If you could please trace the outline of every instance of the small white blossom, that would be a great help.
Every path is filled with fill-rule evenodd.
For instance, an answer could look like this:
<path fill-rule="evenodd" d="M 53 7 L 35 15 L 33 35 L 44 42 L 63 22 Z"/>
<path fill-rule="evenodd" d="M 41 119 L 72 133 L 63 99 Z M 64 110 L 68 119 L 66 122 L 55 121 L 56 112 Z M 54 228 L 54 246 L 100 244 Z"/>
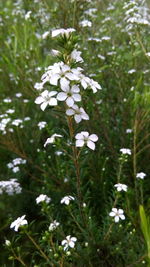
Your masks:
<path fill-rule="evenodd" d="M 83 132 L 76 134 L 75 139 L 76 137 L 76 147 L 84 147 L 82 146 L 87 145 L 90 149 L 95 150 L 95 142 L 99 141 L 98 140 L 98 136 L 95 134 L 93 134 L 89 135 L 89 133 L 85 131 L 81 131 Z"/>
<path fill-rule="evenodd" d="M 53 231 L 61 224 L 55 220 L 54 219 L 53 223 L 51 223 L 49 227 L 49 231 Z"/>
<path fill-rule="evenodd" d="M 50 198 L 46 195 L 43 194 L 39 195 L 36 199 L 36 203 L 39 204 L 40 202 L 44 202 L 48 204 L 49 202 L 50 204 L 51 198 Z"/>
<path fill-rule="evenodd" d="M 134 69 L 132 69 L 128 71 L 128 74 L 131 74 L 136 72 L 136 70 Z"/>
<path fill-rule="evenodd" d="M 48 105 L 52 106 L 56 106 L 57 104 L 57 99 L 54 97 L 57 93 L 57 91 L 53 91 L 49 92 L 50 91 L 46 90 L 45 91 L 41 93 L 41 95 L 36 98 L 35 101 L 36 104 L 41 104 L 41 110 L 43 110 L 44 111 Z"/>
<path fill-rule="evenodd" d="M 25 20 L 28 20 L 29 19 L 32 12 L 33 11 L 28 11 L 25 15 Z"/>
<path fill-rule="evenodd" d="M 116 187 L 117 191 L 127 191 L 127 185 L 119 183 L 117 184 L 115 184 L 114 187 Z"/>
<path fill-rule="evenodd" d="M 69 235 L 68 235 L 65 240 L 64 239 L 61 243 L 63 247 L 64 245 L 64 251 L 69 249 L 69 247 L 74 248 L 75 244 L 75 243 L 77 240 L 77 238 L 76 237 L 72 237 Z"/>
<path fill-rule="evenodd" d="M 74 102 L 80 102 L 81 100 L 81 95 L 79 94 L 80 90 L 78 86 L 77 85 L 73 85 L 70 89 L 69 85 L 67 86 L 63 88 L 62 87 L 63 92 L 58 93 L 57 98 L 57 100 L 61 101 L 65 101 L 67 105 L 67 106 L 72 107 L 74 104 Z"/>
<path fill-rule="evenodd" d="M 34 87 L 35 89 L 40 91 L 41 90 L 43 89 L 43 83 L 42 82 L 40 83 L 35 83 Z"/>
<path fill-rule="evenodd" d="M 91 27 L 92 26 L 92 22 L 88 20 L 84 20 L 79 23 L 82 27 Z"/>
<path fill-rule="evenodd" d="M 42 35 L 42 39 L 46 39 L 50 34 L 50 32 L 48 31 L 44 32 Z"/>
<path fill-rule="evenodd" d="M 132 133 L 132 129 L 126 129 L 126 133 Z"/>
<path fill-rule="evenodd" d="M 11 244 L 11 242 L 9 240 L 5 240 L 5 244 L 6 246 L 10 246 Z"/>
<path fill-rule="evenodd" d="M 75 198 L 71 196 L 66 196 L 61 199 L 61 204 L 65 203 L 63 204 L 68 205 L 69 205 L 71 200 L 75 200 Z"/>
<path fill-rule="evenodd" d="M 127 155 L 131 155 L 131 150 L 127 148 L 124 148 L 120 149 L 120 152 L 123 154 Z"/>
<path fill-rule="evenodd" d="M 42 121 L 38 123 L 38 126 L 40 130 L 44 128 L 46 128 L 44 127 L 48 124 L 46 123 L 48 122 Z"/>
<path fill-rule="evenodd" d="M 13 173 L 16 173 L 20 171 L 19 167 L 17 166 L 12 169 Z"/>
<path fill-rule="evenodd" d="M 75 31 L 75 29 L 71 28 L 66 29 L 60 28 L 62 29 L 57 29 L 52 31 L 52 37 L 55 37 L 59 35 L 64 36 L 64 35 L 68 38 L 71 33 Z"/>
<path fill-rule="evenodd" d="M 109 214 L 109 216 L 114 217 L 114 219 L 116 223 L 119 222 L 119 219 L 124 220 L 125 220 L 124 211 L 122 209 L 112 208 L 112 210 Z"/>
<path fill-rule="evenodd" d="M 18 230 L 20 227 L 21 226 L 28 224 L 27 220 L 25 219 L 24 219 L 26 215 L 21 216 L 23 217 L 18 217 L 15 221 L 11 223 L 10 228 L 14 228 L 14 231 L 18 231 Z"/>
<path fill-rule="evenodd" d="M 69 116 L 74 116 L 74 118 L 76 122 L 76 123 L 80 123 L 82 119 L 83 120 L 89 120 L 89 116 L 88 115 L 82 107 L 79 108 L 78 106 L 74 104 L 72 107 L 66 110 L 66 115 Z"/>
<path fill-rule="evenodd" d="M 143 172 L 138 173 L 136 174 L 136 178 L 143 179 L 145 178 L 146 174 Z"/>
<path fill-rule="evenodd" d="M 50 137 L 48 138 L 44 144 L 44 147 L 48 146 L 47 145 L 47 144 L 51 144 L 55 142 L 55 138 L 58 137 L 60 138 L 64 136 L 54 133 L 56 134 L 54 134 Z"/>
<path fill-rule="evenodd" d="M 80 57 L 81 53 L 81 52 L 76 50 L 75 48 L 71 53 L 71 59 L 72 59 L 76 62 L 83 62 L 83 60 L 81 56 Z"/>

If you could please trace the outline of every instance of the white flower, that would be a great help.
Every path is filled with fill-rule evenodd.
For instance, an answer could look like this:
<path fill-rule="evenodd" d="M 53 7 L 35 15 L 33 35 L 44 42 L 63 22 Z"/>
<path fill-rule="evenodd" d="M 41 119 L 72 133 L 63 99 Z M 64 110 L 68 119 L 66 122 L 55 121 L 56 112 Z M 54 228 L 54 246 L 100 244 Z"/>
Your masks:
<path fill-rule="evenodd" d="M 149 58 L 150 56 L 150 52 L 147 52 L 146 54 Z"/>
<path fill-rule="evenodd" d="M 33 11 L 28 11 L 25 15 L 25 20 L 28 20 L 29 19 L 32 12 Z"/>
<path fill-rule="evenodd" d="M 76 122 L 77 123 L 81 122 L 82 118 L 84 120 L 89 120 L 89 116 L 88 115 L 82 107 L 79 108 L 78 106 L 74 104 L 71 108 L 66 110 L 66 115 L 69 116 L 74 116 L 74 118 Z"/>
<path fill-rule="evenodd" d="M 117 191 L 127 191 L 127 185 L 119 183 L 117 184 L 115 184 L 114 187 L 116 187 Z"/>
<path fill-rule="evenodd" d="M 71 200 L 75 200 L 75 198 L 69 195 L 70 196 L 65 196 L 65 197 L 61 199 L 61 204 L 63 204 L 63 203 L 67 205 L 69 205 Z"/>
<path fill-rule="evenodd" d="M 127 155 L 125 154 L 131 155 L 131 150 L 127 148 L 124 148 L 120 149 L 120 151 L 121 153 Z"/>
<path fill-rule="evenodd" d="M 91 27 L 92 26 L 92 22 L 88 20 L 84 20 L 79 23 L 82 27 Z"/>
<path fill-rule="evenodd" d="M 67 86 L 69 85 L 71 79 L 72 80 L 79 80 L 79 76 L 78 78 L 80 72 L 80 68 L 74 69 L 70 69 L 70 66 L 67 65 L 62 62 L 58 62 L 53 65 L 48 67 L 48 69 L 44 75 L 43 73 L 41 80 L 42 78 L 43 83 L 49 82 L 50 84 L 58 86 L 58 81 L 60 82 L 60 86 L 62 90 Z"/>
<path fill-rule="evenodd" d="M 81 56 L 80 57 L 81 53 L 81 52 L 76 50 L 75 48 L 71 53 L 71 58 L 76 62 L 83 62 L 83 60 Z"/>
<path fill-rule="evenodd" d="M 56 229 L 60 224 L 60 223 L 55 220 L 54 219 L 53 223 L 51 223 L 49 227 L 49 231 L 52 231 Z"/>
<path fill-rule="evenodd" d="M 44 144 L 44 146 L 45 148 L 47 144 L 51 144 L 55 142 L 55 138 L 57 137 L 61 137 L 60 138 L 64 136 L 57 134 L 53 134 L 52 136 L 48 138 Z"/>
<path fill-rule="evenodd" d="M 61 54 L 60 51 L 53 49 L 52 48 L 51 53 L 53 56 L 57 56 Z"/>
<path fill-rule="evenodd" d="M 128 74 L 131 74 L 136 72 L 136 70 L 134 69 L 132 69 L 128 71 Z"/>
<path fill-rule="evenodd" d="M 18 231 L 18 229 L 20 226 L 28 224 L 27 220 L 25 219 L 24 219 L 26 215 L 21 216 L 23 217 L 18 217 L 15 221 L 11 223 L 10 228 L 14 228 L 15 231 Z"/>
<path fill-rule="evenodd" d="M 42 82 L 40 83 L 35 83 L 34 88 L 37 90 L 42 90 L 43 88 L 43 83 Z"/>
<path fill-rule="evenodd" d="M 48 122 L 42 121 L 38 123 L 38 126 L 40 130 L 44 128 L 46 128 L 44 127 L 48 124 L 46 123 Z"/>
<path fill-rule="evenodd" d="M 81 95 L 79 94 L 80 90 L 78 86 L 76 85 L 74 85 L 70 88 L 68 84 L 66 87 L 62 88 L 63 92 L 58 93 L 57 98 L 57 100 L 61 101 L 65 101 L 68 106 L 71 107 L 74 105 L 74 102 L 78 102 L 81 101 Z"/>
<path fill-rule="evenodd" d="M 132 129 L 126 129 L 126 133 L 132 133 Z"/>
<path fill-rule="evenodd" d="M 86 144 L 90 149 L 95 150 L 95 142 L 98 141 L 98 136 L 95 134 L 93 134 L 89 135 L 89 133 L 85 131 L 81 131 L 83 132 L 76 134 L 75 139 L 76 137 L 76 147 L 82 147 Z"/>
<path fill-rule="evenodd" d="M 70 34 L 71 33 L 75 31 L 75 29 L 71 28 L 66 29 L 60 28 L 62 29 L 57 29 L 52 31 L 52 37 L 55 37 L 59 35 L 64 36 L 64 35 L 68 38 Z"/>
<path fill-rule="evenodd" d="M 75 243 L 77 240 L 77 238 L 76 237 L 72 237 L 69 235 L 68 235 L 65 240 L 64 239 L 61 243 L 63 247 L 64 245 L 64 251 L 69 249 L 69 247 L 74 248 L 75 244 Z"/>
<path fill-rule="evenodd" d="M 36 203 L 39 204 L 41 202 L 46 202 L 47 204 L 50 203 L 51 199 L 52 198 L 50 198 L 46 195 L 43 194 L 39 195 L 36 199 Z"/>
<path fill-rule="evenodd" d="M 57 104 L 57 99 L 53 97 L 53 96 L 57 94 L 57 92 L 56 91 L 52 91 L 50 92 L 47 90 L 45 90 L 45 91 L 41 93 L 41 95 L 36 98 L 35 101 L 36 104 L 41 104 L 41 106 L 40 106 L 43 111 L 44 111 L 47 106 L 48 105 L 52 106 L 56 106 Z"/>
<path fill-rule="evenodd" d="M 10 246 L 11 244 L 11 242 L 9 240 L 5 240 L 5 244 L 6 246 Z"/>
<path fill-rule="evenodd" d="M 141 172 L 136 174 L 136 178 L 144 179 L 146 175 L 144 172 Z"/>
<path fill-rule="evenodd" d="M 13 167 L 12 171 L 14 172 L 12 173 L 16 173 L 20 171 L 19 167 L 17 166 L 18 167 Z"/>
<path fill-rule="evenodd" d="M 50 32 L 48 31 L 44 32 L 42 35 L 42 39 L 45 39 L 49 36 Z"/>
<path fill-rule="evenodd" d="M 124 220 L 125 218 L 124 213 L 123 215 L 124 211 L 122 209 L 112 208 L 112 210 L 109 214 L 109 216 L 114 217 L 114 219 L 116 223 L 119 222 L 119 219 Z"/>

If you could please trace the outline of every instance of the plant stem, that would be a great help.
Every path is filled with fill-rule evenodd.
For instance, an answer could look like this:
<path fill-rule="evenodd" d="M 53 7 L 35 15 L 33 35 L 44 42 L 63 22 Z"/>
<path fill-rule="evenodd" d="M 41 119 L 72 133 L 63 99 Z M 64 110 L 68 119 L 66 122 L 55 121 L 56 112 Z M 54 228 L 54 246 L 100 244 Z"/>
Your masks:
<path fill-rule="evenodd" d="M 73 145 L 72 144 L 73 160 L 74 164 L 76 173 L 77 183 L 76 182 L 77 192 L 79 204 L 80 213 L 82 218 L 83 218 L 82 208 L 83 204 L 81 191 L 81 186 L 80 173 L 80 169 L 79 165 L 78 158 L 77 148 Z M 72 123 L 72 118 L 68 117 L 70 118 L 67 118 L 69 130 L 70 135 L 71 139 L 71 143 L 72 143 L 74 135 L 74 131 Z"/>
<path fill-rule="evenodd" d="M 43 258 L 48 262 L 49 262 L 49 259 L 46 254 L 42 251 L 40 247 L 36 242 L 30 235 L 29 233 L 25 232 L 28 237 L 30 240 L 39 251 Z M 51 266 L 51 265 L 50 264 L 50 266 Z"/>
<path fill-rule="evenodd" d="M 15 251 L 14 251 L 12 247 L 11 250 L 15 259 L 19 262 L 24 266 L 27 267 L 27 266 L 24 262 L 20 257 L 16 255 Z"/>

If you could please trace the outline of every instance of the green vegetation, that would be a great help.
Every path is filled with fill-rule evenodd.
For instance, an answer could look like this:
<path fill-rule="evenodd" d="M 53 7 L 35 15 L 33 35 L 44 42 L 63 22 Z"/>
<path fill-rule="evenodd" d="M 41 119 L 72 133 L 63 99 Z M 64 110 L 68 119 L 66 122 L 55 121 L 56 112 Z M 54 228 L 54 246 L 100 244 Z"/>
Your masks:
<path fill-rule="evenodd" d="M 11 266 L 42 267 L 47 266 L 58 267 L 117 267 L 150 266 L 150 163 L 150 51 L 150 7 L 148 1 L 136 0 L 32 0 L 0 1 L 0 78 L 0 168 L 0 267 L 7 267 Z"/>

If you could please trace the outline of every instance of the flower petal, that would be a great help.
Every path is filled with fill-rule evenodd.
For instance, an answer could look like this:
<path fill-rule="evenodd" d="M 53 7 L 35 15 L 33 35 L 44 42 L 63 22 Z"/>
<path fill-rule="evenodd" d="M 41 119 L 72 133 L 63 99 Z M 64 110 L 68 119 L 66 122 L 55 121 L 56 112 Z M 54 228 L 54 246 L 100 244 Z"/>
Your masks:
<path fill-rule="evenodd" d="M 115 216 L 115 220 L 114 218 L 115 222 L 119 222 L 119 216 Z"/>
<path fill-rule="evenodd" d="M 63 92 L 59 92 L 61 93 L 58 93 L 57 98 L 59 101 L 62 101 L 66 100 L 67 96 L 67 94 Z"/>
<path fill-rule="evenodd" d="M 98 136 L 96 134 L 92 134 L 89 136 L 90 137 L 88 138 L 94 142 L 96 142 L 98 140 Z"/>
<path fill-rule="evenodd" d="M 48 102 L 43 102 L 40 107 L 41 107 L 41 109 L 43 112 L 46 108 L 48 104 Z"/>
<path fill-rule="evenodd" d="M 90 149 L 95 150 L 95 143 L 93 143 L 93 142 L 89 140 L 88 142 L 87 140 L 87 145 Z"/>
<path fill-rule="evenodd" d="M 68 97 L 66 101 L 66 104 L 70 107 L 72 107 L 74 103 L 74 101 L 72 97 Z"/>
<path fill-rule="evenodd" d="M 76 147 L 83 147 L 84 145 L 84 141 L 82 140 L 76 140 Z"/>
<path fill-rule="evenodd" d="M 49 105 L 52 106 L 56 106 L 57 104 L 57 99 L 55 98 L 51 98 L 49 102 Z"/>

